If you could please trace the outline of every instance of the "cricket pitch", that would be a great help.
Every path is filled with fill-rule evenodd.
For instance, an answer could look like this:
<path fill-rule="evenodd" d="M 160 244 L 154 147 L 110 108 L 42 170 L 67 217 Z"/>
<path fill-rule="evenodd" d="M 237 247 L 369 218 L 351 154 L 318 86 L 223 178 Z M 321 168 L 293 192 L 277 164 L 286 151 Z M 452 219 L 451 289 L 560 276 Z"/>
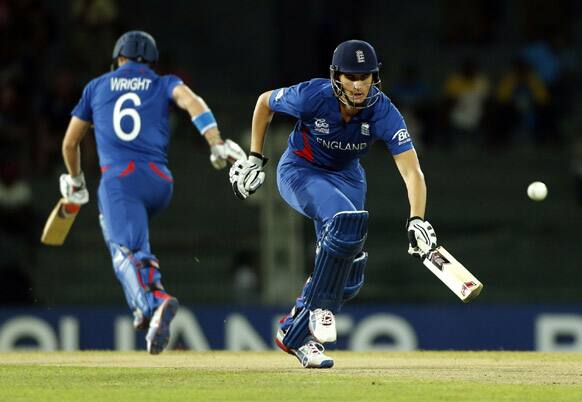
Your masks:
<path fill-rule="evenodd" d="M 328 352 L 335 360 L 335 367 L 327 370 L 303 369 L 294 357 L 280 352 L 230 352 L 220 351 L 200 352 L 172 351 L 153 357 L 144 352 L 18 352 L 0 353 L 0 401 L 151 401 L 428 401 L 582 401 L 582 353 L 499 352 Z"/>

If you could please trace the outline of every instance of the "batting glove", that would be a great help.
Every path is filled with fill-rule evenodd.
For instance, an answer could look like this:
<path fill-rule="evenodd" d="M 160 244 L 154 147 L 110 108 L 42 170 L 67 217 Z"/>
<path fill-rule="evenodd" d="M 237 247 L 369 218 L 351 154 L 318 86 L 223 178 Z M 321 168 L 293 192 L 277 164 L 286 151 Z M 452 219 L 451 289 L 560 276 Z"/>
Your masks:
<path fill-rule="evenodd" d="M 229 174 L 229 178 L 234 192 L 237 197 L 242 200 L 246 199 L 249 195 L 254 193 L 263 183 L 265 179 L 265 173 L 263 172 L 263 168 L 267 162 L 268 159 L 257 153 L 251 152 L 248 159 L 243 158 L 236 161 L 231 168 Z"/>
<path fill-rule="evenodd" d="M 228 138 L 227 140 L 218 144 L 214 145 L 210 148 L 211 153 L 210 157 L 210 161 L 214 168 L 218 170 L 223 169 L 227 166 L 227 162 L 233 163 L 238 160 L 246 158 L 246 154 L 242 148 L 238 144 Z"/>
<path fill-rule="evenodd" d="M 60 177 L 60 190 L 63 197 L 68 202 L 80 205 L 86 204 L 89 200 L 89 194 L 86 185 L 83 172 L 82 172 L 77 176 L 72 176 L 68 174 L 62 174 Z"/>
<path fill-rule="evenodd" d="M 409 244 L 408 253 L 417 258 L 421 259 L 432 249 L 436 247 L 437 243 L 437 239 L 436 234 L 431 224 L 419 217 L 412 217 L 407 219 L 407 223 L 406 225 Z"/>

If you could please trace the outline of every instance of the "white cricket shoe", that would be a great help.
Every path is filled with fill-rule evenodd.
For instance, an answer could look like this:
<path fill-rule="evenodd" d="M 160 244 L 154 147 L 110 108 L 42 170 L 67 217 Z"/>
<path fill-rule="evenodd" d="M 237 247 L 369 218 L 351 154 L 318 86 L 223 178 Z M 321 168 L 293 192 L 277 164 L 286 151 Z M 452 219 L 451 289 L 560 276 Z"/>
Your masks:
<path fill-rule="evenodd" d="M 169 342 L 170 334 L 170 324 L 175 316 L 179 306 L 178 300 L 172 297 L 167 299 L 157 308 L 150 321 L 148 331 L 146 335 L 147 351 L 151 354 L 159 354 L 165 349 Z"/>
<path fill-rule="evenodd" d="M 318 309 L 309 312 L 309 329 L 313 337 L 320 343 L 331 342 L 336 342 L 337 336 L 335 318 L 332 312 L 328 310 Z"/>
<path fill-rule="evenodd" d="M 331 368 L 334 364 L 334 360 L 330 357 L 324 354 L 325 348 L 319 343 L 311 340 L 296 350 L 291 350 L 295 355 L 298 359 L 304 368 Z"/>

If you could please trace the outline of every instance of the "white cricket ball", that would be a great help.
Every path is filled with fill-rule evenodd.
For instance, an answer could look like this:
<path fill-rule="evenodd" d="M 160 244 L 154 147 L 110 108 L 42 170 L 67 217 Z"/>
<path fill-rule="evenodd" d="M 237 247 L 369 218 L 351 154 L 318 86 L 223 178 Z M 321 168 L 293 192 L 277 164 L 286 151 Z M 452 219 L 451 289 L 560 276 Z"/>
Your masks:
<path fill-rule="evenodd" d="M 546 198 L 548 191 L 547 187 L 544 183 L 539 181 L 535 181 L 530 184 L 527 189 L 527 194 L 530 199 L 536 201 L 542 201 Z"/>

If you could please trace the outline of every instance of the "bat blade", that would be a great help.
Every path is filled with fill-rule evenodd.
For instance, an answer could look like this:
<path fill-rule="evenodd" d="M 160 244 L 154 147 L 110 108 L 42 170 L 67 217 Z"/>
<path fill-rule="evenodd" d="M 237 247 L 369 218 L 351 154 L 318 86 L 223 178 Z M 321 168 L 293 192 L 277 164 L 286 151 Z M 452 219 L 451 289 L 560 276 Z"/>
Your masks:
<path fill-rule="evenodd" d="M 64 199 L 60 199 L 49 216 L 46 222 L 41 238 L 41 242 L 46 245 L 60 246 L 64 243 L 72 225 L 76 218 L 81 206 L 77 204 L 67 203 Z"/>
<path fill-rule="evenodd" d="M 464 302 L 466 303 L 476 298 L 481 292 L 483 288 L 483 284 L 468 270 L 458 261 L 443 247 L 439 246 L 428 253 L 423 260 L 424 265 L 431 271 L 454 293 Z"/>

